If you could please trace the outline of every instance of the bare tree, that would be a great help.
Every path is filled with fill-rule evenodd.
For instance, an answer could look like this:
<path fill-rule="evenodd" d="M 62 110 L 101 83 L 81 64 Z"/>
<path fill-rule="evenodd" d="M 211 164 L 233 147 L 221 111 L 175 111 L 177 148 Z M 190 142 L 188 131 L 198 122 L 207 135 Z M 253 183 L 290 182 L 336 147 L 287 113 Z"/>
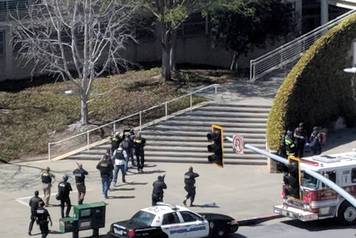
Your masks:
<path fill-rule="evenodd" d="M 35 0 L 28 8 L 26 16 L 13 16 L 14 23 L 13 36 L 14 47 L 18 50 L 18 57 L 24 65 L 33 67 L 32 73 L 49 73 L 66 80 L 70 80 L 80 92 L 81 108 L 81 125 L 88 124 L 88 101 L 93 80 L 106 72 L 119 72 L 119 68 L 125 65 L 126 61 L 122 56 L 127 42 L 134 39 L 130 22 L 134 17 L 135 6 L 129 4 L 124 0 Z"/>

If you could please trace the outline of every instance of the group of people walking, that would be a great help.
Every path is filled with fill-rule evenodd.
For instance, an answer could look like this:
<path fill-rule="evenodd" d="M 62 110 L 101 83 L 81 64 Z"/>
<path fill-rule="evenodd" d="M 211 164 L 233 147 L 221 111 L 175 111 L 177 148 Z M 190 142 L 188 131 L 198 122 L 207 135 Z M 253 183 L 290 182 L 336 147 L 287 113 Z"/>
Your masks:
<path fill-rule="evenodd" d="M 52 226 L 51 218 L 48 211 L 45 207 L 49 206 L 52 185 L 54 184 L 55 175 L 51 172 L 49 166 L 42 171 L 40 175 L 43 189 L 44 199 L 43 201 L 39 196 L 39 192 L 35 190 L 34 196 L 30 200 L 29 205 L 31 209 L 31 214 L 29 228 L 28 233 L 30 236 L 35 222 L 36 221 L 40 228 L 41 232 L 43 238 L 47 237 L 49 231 L 48 226 L 49 222 Z M 61 218 L 68 217 L 71 209 L 71 205 L 70 192 L 72 191 L 72 187 L 68 180 L 69 179 L 68 175 L 64 175 L 61 180 L 58 184 L 58 191 L 56 195 L 56 199 L 60 202 Z M 82 204 L 86 193 L 85 177 L 89 173 L 83 168 L 82 164 L 77 163 L 77 168 L 73 172 L 73 174 L 78 192 L 78 204 Z"/>
<path fill-rule="evenodd" d="M 118 178 L 120 171 L 122 178 L 122 183 L 126 183 L 126 175 L 128 171 L 130 162 L 133 167 L 137 167 L 138 173 L 143 173 L 144 163 L 144 147 L 146 143 L 146 139 L 142 137 L 140 132 L 136 133 L 132 128 L 128 130 L 124 130 L 120 132 L 115 133 L 111 138 L 111 148 L 107 150 L 99 162 L 96 167 L 100 172 L 101 177 L 102 181 L 102 191 L 104 198 L 108 199 L 108 193 L 111 183 L 114 187 L 118 185 Z"/>
<path fill-rule="evenodd" d="M 294 131 L 288 129 L 281 141 L 280 150 L 280 155 L 285 157 L 294 156 L 300 158 L 304 156 L 305 147 L 308 147 L 311 151 L 313 155 L 317 155 L 321 154 L 322 147 L 325 143 L 326 139 L 326 133 L 318 127 L 314 126 L 312 132 L 308 138 L 307 134 L 302 121 Z"/>

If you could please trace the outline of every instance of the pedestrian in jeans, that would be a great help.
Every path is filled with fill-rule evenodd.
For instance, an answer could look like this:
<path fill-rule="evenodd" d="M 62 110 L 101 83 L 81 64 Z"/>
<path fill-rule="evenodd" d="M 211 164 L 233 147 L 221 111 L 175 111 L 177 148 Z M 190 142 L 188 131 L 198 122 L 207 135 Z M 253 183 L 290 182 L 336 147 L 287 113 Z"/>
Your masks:
<path fill-rule="evenodd" d="M 134 141 L 135 154 L 137 162 L 137 167 L 138 173 L 143 173 L 144 163 L 144 147 L 146 142 L 145 138 L 142 137 L 140 131 L 135 138 Z"/>
<path fill-rule="evenodd" d="M 113 185 L 114 187 L 117 183 L 117 179 L 119 171 L 121 170 L 122 176 L 122 182 L 124 183 L 126 182 L 125 178 L 126 172 L 126 161 L 128 156 L 126 151 L 120 146 L 120 147 L 115 150 L 113 154 L 114 164 L 115 164 L 113 180 Z"/>
<path fill-rule="evenodd" d="M 105 199 L 108 199 L 108 192 L 110 184 L 110 180 L 112 175 L 113 165 L 109 156 L 110 155 L 105 154 L 104 155 L 97 165 L 96 167 L 100 172 L 101 177 L 102 181 L 102 192 Z"/>
<path fill-rule="evenodd" d="M 85 176 L 86 175 L 88 175 L 88 172 L 84 169 L 83 168 L 82 164 L 77 163 L 78 168 L 73 171 L 73 175 L 75 176 L 75 180 L 78 193 L 78 204 L 82 204 L 86 193 Z"/>
<path fill-rule="evenodd" d="M 51 192 L 51 188 L 54 181 L 55 176 L 50 172 L 50 168 L 48 166 L 46 169 L 41 172 L 41 180 L 43 189 L 44 197 L 44 201 L 46 207 L 47 205 L 48 207 L 50 198 Z"/>

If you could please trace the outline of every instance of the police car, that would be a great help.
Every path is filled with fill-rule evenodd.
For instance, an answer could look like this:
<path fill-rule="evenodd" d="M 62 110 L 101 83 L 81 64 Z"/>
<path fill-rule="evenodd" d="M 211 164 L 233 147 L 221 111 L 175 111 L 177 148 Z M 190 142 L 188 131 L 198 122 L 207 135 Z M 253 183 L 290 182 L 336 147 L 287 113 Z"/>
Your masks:
<path fill-rule="evenodd" d="M 165 238 L 179 238 L 184 237 L 189 238 L 212 237 L 222 237 L 228 234 L 237 232 L 238 227 L 238 223 L 232 218 L 226 215 L 210 213 L 204 213 L 198 214 L 184 207 L 171 205 L 162 203 L 159 203 L 155 206 L 139 210 L 130 220 L 117 222 L 112 224 L 108 233 L 109 237 L 126 238 L 144 237 Z"/>

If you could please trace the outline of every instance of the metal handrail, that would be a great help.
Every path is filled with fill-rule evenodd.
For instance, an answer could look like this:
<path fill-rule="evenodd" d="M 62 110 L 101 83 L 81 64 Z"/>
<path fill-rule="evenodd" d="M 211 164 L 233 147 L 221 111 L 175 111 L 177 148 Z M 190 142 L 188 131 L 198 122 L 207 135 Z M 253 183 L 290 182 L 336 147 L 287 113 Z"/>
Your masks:
<path fill-rule="evenodd" d="M 347 12 L 332 20 L 325 24 L 320 26 L 309 32 L 265 54 L 255 59 L 250 60 L 250 80 L 254 81 L 259 78 L 272 71 L 280 68 L 294 61 L 300 57 L 315 41 L 319 37 L 327 30 L 333 27 L 342 21 L 346 17 L 351 15 L 355 13 L 356 9 Z M 292 49 L 293 49 L 293 54 L 288 54 L 286 53 Z M 260 73 L 259 70 L 259 66 L 262 68 Z M 263 68 L 264 64 L 269 64 Z"/>
<path fill-rule="evenodd" d="M 51 146 L 54 145 L 58 144 L 86 135 L 87 142 L 87 146 L 91 145 L 90 144 L 90 133 L 101 129 L 105 127 L 112 126 L 113 124 L 113 132 L 115 132 L 116 131 L 115 124 L 121 121 L 134 117 L 138 115 L 139 117 L 139 127 L 141 131 L 142 123 L 142 114 L 144 113 L 160 107 L 165 105 L 165 117 L 169 116 L 168 115 L 168 104 L 179 100 L 185 97 L 189 96 L 190 98 L 190 108 L 192 108 L 193 104 L 193 100 L 192 96 L 197 93 L 204 91 L 211 88 L 214 88 L 214 94 L 217 94 L 217 89 L 219 86 L 219 84 L 211 84 L 213 85 L 206 86 L 189 93 L 164 102 L 143 110 L 137 112 L 124 117 L 118 119 L 100 126 L 86 131 L 64 139 L 57 141 L 48 143 L 48 159 L 51 160 Z M 75 150 L 77 149 L 73 149 L 73 151 Z"/>

